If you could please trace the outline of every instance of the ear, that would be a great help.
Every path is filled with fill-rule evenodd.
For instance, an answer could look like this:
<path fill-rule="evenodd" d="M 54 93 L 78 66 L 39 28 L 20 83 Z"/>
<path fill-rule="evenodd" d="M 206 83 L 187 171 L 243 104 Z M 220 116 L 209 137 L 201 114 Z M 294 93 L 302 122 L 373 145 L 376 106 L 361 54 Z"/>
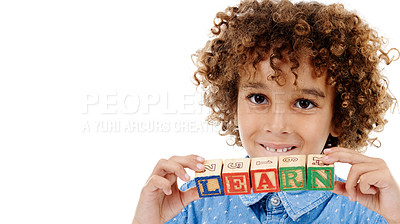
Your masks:
<path fill-rule="evenodd" d="M 332 137 L 338 137 L 342 132 L 341 128 L 337 127 L 335 123 L 332 123 L 331 131 L 330 133 Z"/>

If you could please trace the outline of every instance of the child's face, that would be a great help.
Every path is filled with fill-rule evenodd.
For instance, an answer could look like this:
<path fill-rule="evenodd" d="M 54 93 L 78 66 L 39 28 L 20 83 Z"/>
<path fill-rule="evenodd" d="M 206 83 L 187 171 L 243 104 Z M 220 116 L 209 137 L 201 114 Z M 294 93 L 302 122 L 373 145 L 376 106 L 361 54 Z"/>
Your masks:
<path fill-rule="evenodd" d="M 298 75 L 297 82 L 297 86 L 293 85 L 295 79 L 290 69 L 291 65 L 285 58 L 278 64 L 286 81 L 283 86 L 279 86 L 276 82 L 267 78 L 275 73 L 271 67 L 269 60 L 260 62 L 257 66 L 257 73 L 253 78 L 242 77 L 239 83 L 238 105 L 236 121 L 239 128 L 241 141 L 250 157 L 272 156 L 290 154 L 318 154 L 322 151 L 326 141 L 330 133 L 334 136 L 338 136 L 333 130 L 332 119 L 334 96 L 334 88 L 326 84 L 326 75 L 318 78 L 313 77 L 314 69 L 310 61 L 306 56 L 299 59 L 300 66 L 295 70 Z"/>

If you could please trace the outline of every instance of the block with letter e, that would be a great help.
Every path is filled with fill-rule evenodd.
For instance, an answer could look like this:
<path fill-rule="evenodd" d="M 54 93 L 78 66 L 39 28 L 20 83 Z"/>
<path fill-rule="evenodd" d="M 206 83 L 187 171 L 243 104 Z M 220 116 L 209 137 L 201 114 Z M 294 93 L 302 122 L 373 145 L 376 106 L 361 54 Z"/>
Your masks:
<path fill-rule="evenodd" d="M 307 165 L 307 169 L 308 183 L 307 181 L 308 190 L 333 190 L 334 188 L 334 164 L 325 164 L 321 162 L 321 159 L 326 155 L 316 154 L 310 154 L 309 156 L 308 154 Z"/>
<path fill-rule="evenodd" d="M 216 159 L 218 160 L 207 160 L 203 163 L 205 168 L 203 172 L 195 172 L 195 181 L 200 198 L 201 197 L 207 197 L 224 195 L 223 183 L 222 182 L 221 175 L 223 163 L 221 159 Z"/>
<path fill-rule="evenodd" d="M 230 195 L 249 194 L 251 193 L 251 188 L 249 172 L 250 166 L 250 158 L 244 158 L 242 159 L 228 159 L 224 161 L 224 165 L 222 173 L 223 182 L 224 186 L 224 191 L 226 195 Z"/>
<path fill-rule="evenodd" d="M 286 156 L 279 156 L 279 170 L 280 188 L 282 191 L 299 190 L 307 190 L 306 183 L 307 185 L 306 178 L 306 174 L 305 170 L 306 162 L 306 155 L 288 155 Z"/>
<path fill-rule="evenodd" d="M 277 192 L 281 189 L 279 188 L 278 167 L 278 157 L 261 157 L 257 158 L 251 158 L 251 166 L 250 171 L 253 191 L 254 193 L 271 192 Z"/>

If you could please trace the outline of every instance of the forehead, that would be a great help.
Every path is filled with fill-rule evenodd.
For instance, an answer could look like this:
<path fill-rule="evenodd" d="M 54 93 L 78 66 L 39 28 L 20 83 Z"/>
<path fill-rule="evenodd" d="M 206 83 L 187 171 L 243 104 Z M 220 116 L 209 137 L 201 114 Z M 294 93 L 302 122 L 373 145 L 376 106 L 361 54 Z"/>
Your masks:
<path fill-rule="evenodd" d="M 327 71 L 318 73 L 312 63 L 310 58 L 304 55 L 300 57 L 299 56 L 296 62 L 291 62 L 286 55 L 280 60 L 274 61 L 272 66 L 269 58 L 260 62 L 251 68 L 247 69 L 247 72 L 240 75 L 240 86 L 251 84 L 256 84 L 255 87 L 262 87 L 266 85 L 271 85 L 270 82 L 274 83 L 279 86 L 292 86 L 302 88 L 316 85 L 322 87 L 327 85 Z"/>

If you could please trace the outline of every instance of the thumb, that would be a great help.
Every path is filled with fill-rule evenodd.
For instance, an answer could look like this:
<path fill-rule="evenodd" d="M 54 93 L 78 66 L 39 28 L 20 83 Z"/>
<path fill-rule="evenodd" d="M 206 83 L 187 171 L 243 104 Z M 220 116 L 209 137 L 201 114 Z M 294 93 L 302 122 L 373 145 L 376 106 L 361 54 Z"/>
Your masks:
<path fill-rule="evenodd" d="M 190 203 L 195 200 L 198 200 L 200 198 L 198 194 L 197 187 L 194 187 L 182 192 L 182 201 L 185 208 L 189 203 Z"/>

